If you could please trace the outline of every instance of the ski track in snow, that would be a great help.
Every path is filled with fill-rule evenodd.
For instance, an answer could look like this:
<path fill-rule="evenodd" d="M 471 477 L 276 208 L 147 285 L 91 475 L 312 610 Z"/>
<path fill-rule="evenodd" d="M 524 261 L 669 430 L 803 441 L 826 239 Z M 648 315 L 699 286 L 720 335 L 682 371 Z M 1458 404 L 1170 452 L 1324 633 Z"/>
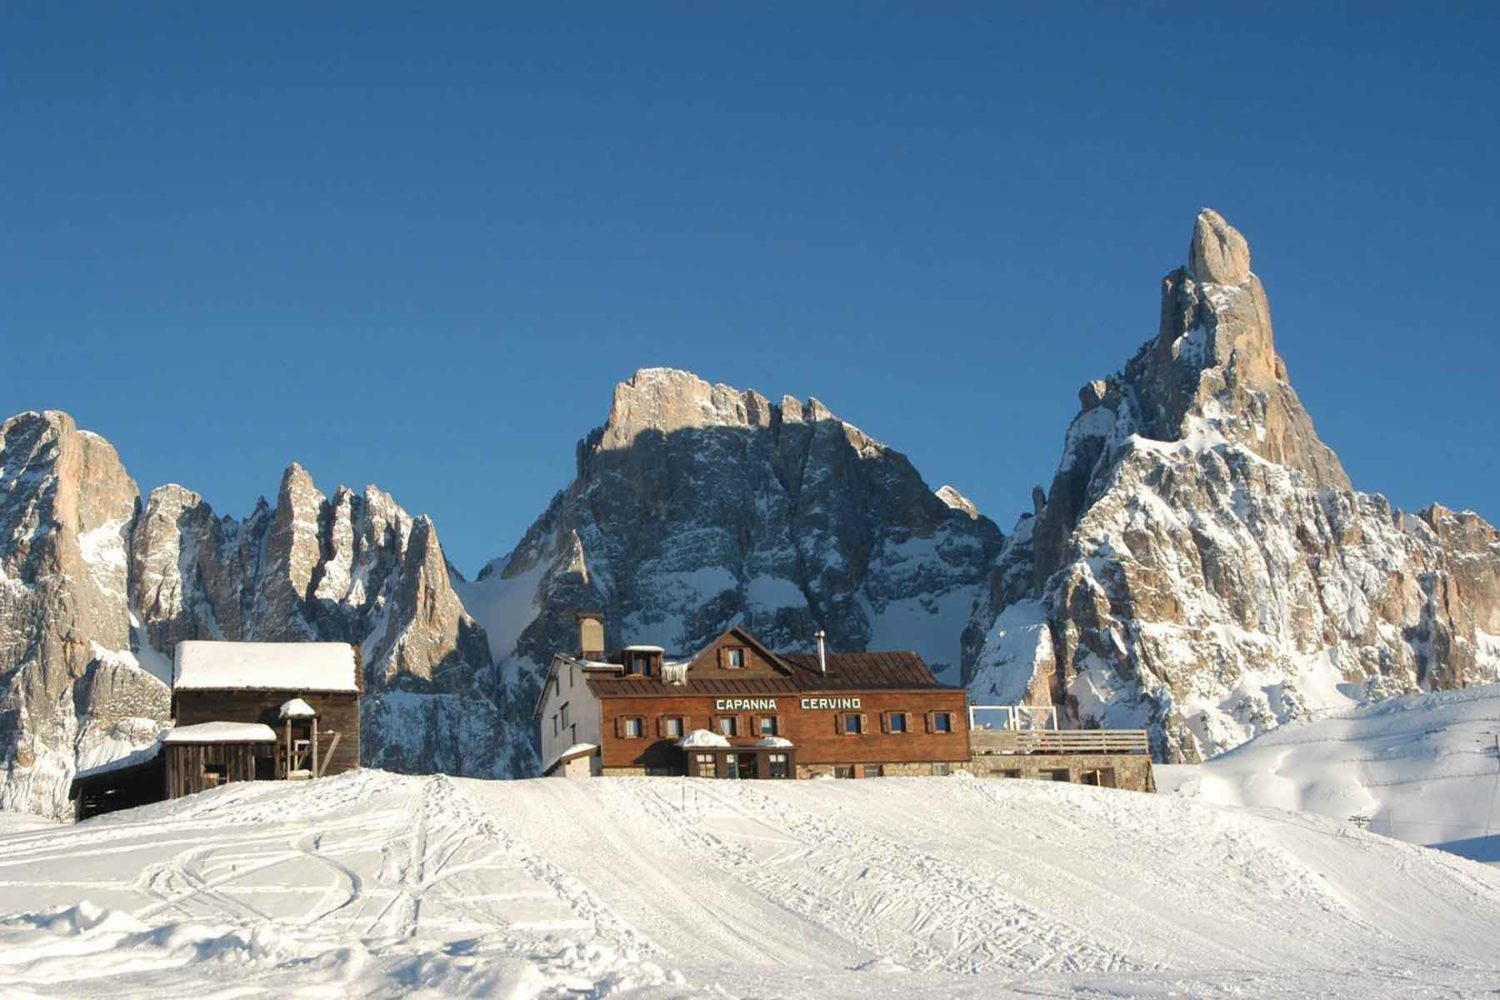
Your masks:
<path fill-rule="evenodd" d="M 1314 817 L 1047 783 L 945 778 L 760 783 L 667 779 L 484 781 L 360 772 L 316 782 L 243 784 L 65 827 L 20 826 L 0 835 L 0 935 L 0 996 L 625 996 L 654 997 L 1357 996 L 1446 997 L 1493 995 L 1500 972 L 1491 944 L 1500 930 L 1500 872 Z"/>

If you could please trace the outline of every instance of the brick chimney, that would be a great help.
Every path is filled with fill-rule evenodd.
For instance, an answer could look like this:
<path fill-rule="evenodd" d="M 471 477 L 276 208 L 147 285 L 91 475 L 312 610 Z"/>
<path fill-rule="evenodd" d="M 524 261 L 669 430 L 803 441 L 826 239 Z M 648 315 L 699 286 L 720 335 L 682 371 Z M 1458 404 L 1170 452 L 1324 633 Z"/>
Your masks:
<path fill-rule="evenodd" d="M 605 653 L 604 621 L 602 613 L 591 611 L 579 611 L 576 616 L 578 624 L 578 652 L 584 659 L 603 660 Z"/>

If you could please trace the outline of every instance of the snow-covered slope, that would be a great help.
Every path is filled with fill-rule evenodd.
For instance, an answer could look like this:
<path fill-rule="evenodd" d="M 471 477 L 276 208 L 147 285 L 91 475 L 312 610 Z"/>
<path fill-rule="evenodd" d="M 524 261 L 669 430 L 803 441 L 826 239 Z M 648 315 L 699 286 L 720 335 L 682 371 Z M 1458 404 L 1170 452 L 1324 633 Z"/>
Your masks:
<path fill-rule="evenodd" d="M 1281 727 L 1202 764 L 1158 767 L 1158 783 L 1162 790 L 1224 804 L 1276 808 L 1313 813 L 1342 821 L 1361 816 L 1373 831 L 1409 842 L 1433 846 L 1480 861 L 1500 862 L 1500 684 L 1459 690 L 1395 697 L 1335 716 Z"/>
<path fill-rule="evenodd" d="M 1500 872 L 1328 821 L 1101 789 L 963 778 L 781 783 L 646 779 L 502 782 L 402 777 L 366 770 L 313 784 L 249 783 L 66 827 L 0 834 L 0 934 L 0 982 L 24 996 L 164 996 L 317 992 L 322 995 L 752 997 L 1254 996 L 1447 997 L 1490 990 L 1500 979 Z"/>
<path fill-rule="evenodd" d="M 684 652 L 701 647 L 732 623 L 744 623 L 777 649 L 807 647 L 822 627 L 835 649 L 917 649 L 940 676 L 959 681 L 962 633 L 1001 543 L 1001 533 L 951 486 L 934 492 L 906 458 L 830 413 L 818 400 L 769 399 L 673 369 L 644 369 L 616 387 L 606 423 L 579 443 L 576 478 L 535 522 L 513 552 L 489 565 L 475 582 L 458 586 L 466 606 L 488 633 L 492 651 L 517 691 L 532 692 L 553 651 L 572 647 L 574 610 L 603 610 L 610 644 L 653 641 Z"/>
<path fill-rule="evenodd" d="M 980 701 L 1011 700 L 1028 691 L 1059 702 L 1074 724 L 1151 729 L 1157 759 L 1193 762 L 1230 748 L 1278 725 L 1388 695 L 1495 681 L 1500 668 L 1500 534 L 1476 515 L 1435 506 L 1414 515 L 1395 510 L 1382 496 L 1354 491 L 1336 455 L 1319 439 L 1275 347 L 1267 298 L 1242 235 L 1208 209 L 1198 216 L 1187 265 L 1164 279 L 1160 328 L 1117 375 L 1085 385 L 1051 488 L 1007 540 L 990 595 L 968 632 L 970 687 Z"/>

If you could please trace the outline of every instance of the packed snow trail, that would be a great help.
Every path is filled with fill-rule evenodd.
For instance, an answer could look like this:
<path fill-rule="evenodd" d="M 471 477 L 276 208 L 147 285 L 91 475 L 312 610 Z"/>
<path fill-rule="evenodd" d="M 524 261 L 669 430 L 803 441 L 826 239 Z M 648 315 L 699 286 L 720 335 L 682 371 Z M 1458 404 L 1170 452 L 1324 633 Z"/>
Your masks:
<path fill-rule="evenodd" d="M 24 827 L 0 834 L 0 929 L 0 995 L 16 996 L 426 995 L 716 997 L 1270 996 L 1446 997 L 1488 994 L 1500 981 L 1491 943 L 1500 931 L 1500 872 L 1322 819 L 1101 789 L 961 777 L 839 782 L 723 782 L 683 779 L 481 781 L 362 772 L 314 782 L 241 784 L 68 827 Z"/>

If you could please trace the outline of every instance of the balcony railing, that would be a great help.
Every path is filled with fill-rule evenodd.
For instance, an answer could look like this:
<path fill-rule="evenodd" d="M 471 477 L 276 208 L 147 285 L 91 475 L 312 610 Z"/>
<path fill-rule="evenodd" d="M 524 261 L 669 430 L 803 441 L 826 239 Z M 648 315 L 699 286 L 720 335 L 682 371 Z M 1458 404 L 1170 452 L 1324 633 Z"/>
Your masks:
<path fill-rule="evenodd" d="M 970 706 L 970 733 L 972 753 L 980 755 L 1018 754 L 1148 754 L 1150 750 L 1149 736 L 1146 730 L 1086 729 L 1080 730 L 1059 730 L 1056 709 L 1049 706 Z"/>

